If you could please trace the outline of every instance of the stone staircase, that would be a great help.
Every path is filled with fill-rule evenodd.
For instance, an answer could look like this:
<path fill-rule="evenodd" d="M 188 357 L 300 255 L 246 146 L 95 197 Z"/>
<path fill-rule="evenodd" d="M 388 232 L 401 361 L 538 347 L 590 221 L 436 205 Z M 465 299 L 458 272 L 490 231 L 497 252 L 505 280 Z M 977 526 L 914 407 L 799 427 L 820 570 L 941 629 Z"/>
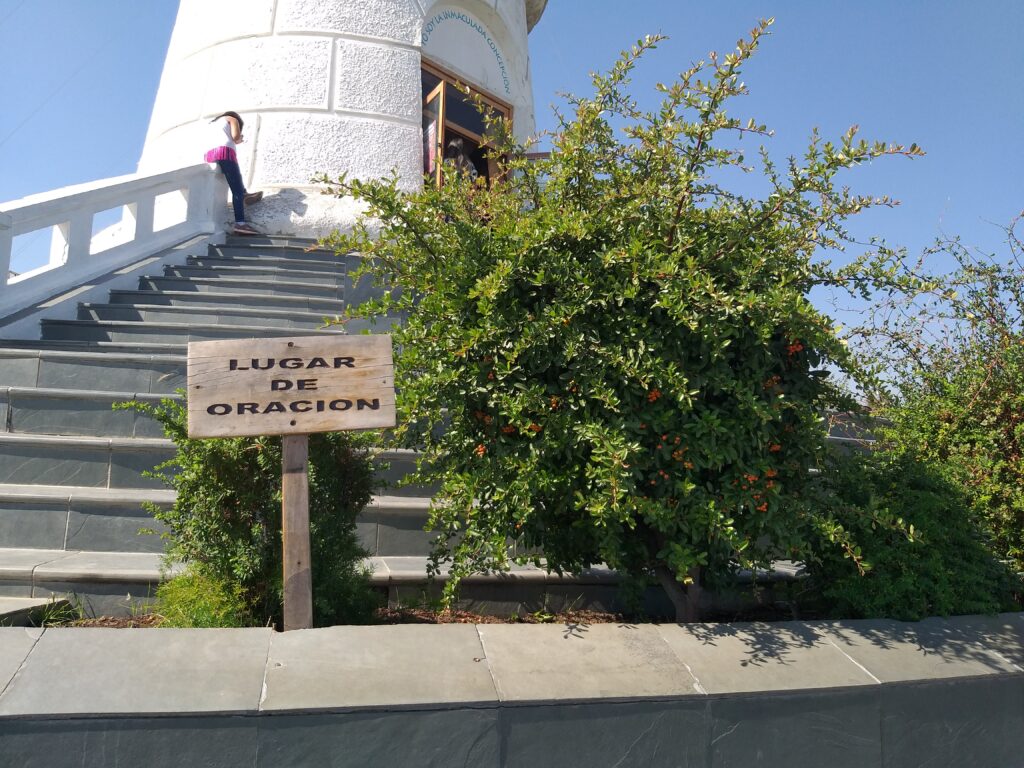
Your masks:
<path fill-rule="evenodd" d="M 157 422 L 133 410 L 113 410 L 112 404 L 129 400 L 158 401 L 185 385 L 186 347 L 188 341 L 356 332 L 367 326 L 363 320 L 325 328 L 324 318 L 340 314 L 347 302 L 359 301 L 348 275 L 359 257 L 341 258 L 306 241 L 268 238 L 236 238 L 163 268 L 163 273 L 139 277 L 137 290 L 111 289 L 107 303 L 80 302 L 75 319 L 42 319 L 39 339 L 0 339 L 0 594 L 9 610 L 69 593 L 90 613 L 123 613 L 148 596 L 160 578 L 160 536 L 139 534 L 140 528 L 160 528 L 142 507 L 143 502 L 170 505 L 174 494 L 145 473 L 174 453 Z M 414 488 L 394 489 L 375 498 L 358 523 L 360 538 L 371 555 L 377 584 L 387 587 L 393 574 L 409 582 L 422 582 L 429 537 L 423 530 L 429 499 Z M 381 457 L 389 465 L 384 478 L 392 481 L 409 470 L 413 456 L 406 452 L 392 452 Z"/>

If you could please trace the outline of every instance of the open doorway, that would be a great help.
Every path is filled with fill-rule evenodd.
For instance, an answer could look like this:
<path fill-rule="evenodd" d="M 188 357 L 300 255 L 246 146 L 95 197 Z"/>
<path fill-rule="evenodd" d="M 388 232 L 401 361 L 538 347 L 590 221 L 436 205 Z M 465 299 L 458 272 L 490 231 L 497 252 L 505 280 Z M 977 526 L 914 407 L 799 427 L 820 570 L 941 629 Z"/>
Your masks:
<path fill-rule="evenodd" d="M 424 60 L 421 71 L 423 104 L 423 173 L 437 185 L 443 184 L 442 160 L 447 158 L 475 178 L 484 178 L 488 184 L 497 174 L 494 161 L 487 157 L 486 127 L 483 118 L 469 97 L 457 88 L 458 78 L 433 64 Z M 513 107 L 487 93 L 474 89 L 482 98 L 485 105 L 499 115 L 510 119 Z"/>

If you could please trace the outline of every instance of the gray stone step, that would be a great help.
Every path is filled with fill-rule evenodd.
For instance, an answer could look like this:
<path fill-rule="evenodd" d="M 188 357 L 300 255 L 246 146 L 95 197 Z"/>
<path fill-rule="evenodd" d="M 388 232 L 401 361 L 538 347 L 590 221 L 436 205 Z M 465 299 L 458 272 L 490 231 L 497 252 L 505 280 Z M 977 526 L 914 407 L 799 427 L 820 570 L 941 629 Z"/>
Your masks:
<path fill-rule="evenodd" d="M 107 353 L 119 356 L 151 356 L 184 357 L 187 353 L 187 343 L 163 343 L 137 342 L 133 343 L 117 342 L 100 342 L 92 341 L 36 339 L 0 339 L 0 345 L 6 348 L 30 351 L 78 353 Z"/>
<path fill-rule="evenodd" d="M 166 508 L 173 503 L 174 491 L 166 489 L 111 489 L 76 486 L 59 486 L 0 484 L 0 541 L 7 547 L 33 549 L 145 552 L 163 552 L 163 543 L 159 536 L 140 533 L 140 529 L 149 528 L 159 533 L 165 530 L 164 526 L 152 518 L 150 513 L 143 505 L 147 503 Z"/>
<path fill-rule="evenodd" d="M 140 533 L 140 529 L 153 529 L 159 534 L 165 530 L 164 526 L 153 519 L 144 504 L 170 507 L 176 494 L 170 489 L 108 489 L 84 487 L 0 484 L 0 539 L 6 547 L 63 550 L 161 552 L 164 544 L 157 534 Z M 430 500 L 426 498 L 376 495 L 357 520 L 357 534 L 361 544 L 371 556 L 427 556 L 435 535 L 424 531 Z"/>
<path fill-rule="evenodd" d="M 175 395 L 115 392 L 62 388 L 0 387 L 0 432 L 27 433 L 49 435 L 75 435 L 121 437 L 163 437 L 162 427 L 149 416 L 134 409 L 114 409 L 114 404 L 134 400 L 155 404 L 165 397 L 178 399 Z"/>
<path fill-rule="evenodd" d="M 398 497 L 431 497 L 437 489 L 420 485 L 400 485 L 402 479 L 414 471 L 416 459 L 418 454 L 414 451 L 402 449 L 394 449 L 381 452 L 374 457 L 374 462 L 377 476 L 384 484 L 381 493 Z"/>
<path fill-rule="evenodd" d="M 346 298 L 346 283 L 330 284 L 268 278 L 198 278 L 155 276 L 144 276 L 139 278 L 139 288 L 143 290 L 186 292 L 212 292 L 233 294 L 301 296 L 309 298 L 342 300 Z"/>
<path fill-rule="evenodd" d="M 243 279 L 255 278 L 274 279 L 329 285 L 338 285 L 345 281 L 344 273 L 331 270 L 311 270 L 248 265 L 207 267 L 203 266 L 169 266 L 164 267 L 164 275 L 170 277 L 218 278 Z"/>
<path fill-rule="evenodd" d="M 286 236 L 247 236 L 227 235 L 224 246 L 212 246 L 217 247 L 241 248 L 257 250 L 262 250 L 271 247 L 283 249 L 294 249 L 304 251 L 311 248 L 319 252 L 331 254 L 333 251 L 319 247 L 318 240 Z"/>
<path fill-rule="evenodd" d="M 436 534 L 424 530 L 428 517 L 430 499 L 426 497 L 380 495 L 375 497 L 360 515 L 357 521 L 357 532 L 360 543 L 370 556 L 379 557 L 411 556 L 424 557 L 429 554 Z"/>
<path fill-rule="evenodd" d="M 211 257 L 224 258 L 261 259 L 263 258 L 276 259 L 284 258 L 329 263 L 353 263 L 362 257 L 356 253 L 351 253 L 340 256 L 329 250 L 277 245 L 273 246 L 247 245 L 240 244 L 236 245 L 225 244 L 208 246 L 207 255 Z"/>
<path fill-rule="evenodd" d="M 272 309 L 261 307 L 207 306 L 203 307 L 150 305 L 106 304 L 82 303 L 79 308 L 79 320 L 83 321 L 142 324 L 154 329 L 170 326 L 180 329 L 186 327 L 203 327 L 269 328 L 289 332 L 282 335 L 305 335 L 321 331 L 354 334 L 368 330 L 378 333 L 389 333 L 402 321 L 397 318 L 382 317 L 370 319 L 344 317 L 339 314 L 307 312 L 287 309 Z M 162 332 L 160 340 L 164 342 L 174 342 L 174 336 Z"/>
<path fill-rule="evenodd" d="M 230 324 L 203 325 L 184 322 L 130 322 L 75 320 L 43 320 L 41 324 L 43 340 L 63 340 L 125 343 L 146 342 L 172 344 L 185 344 L 189 342 L 224 339 L 267 338 L 296 335 L 296 328 L 254 325 Z M 341 328 L 334 327 L 325 329 L 304 329 L 301 335 L 337 335 L 345 332 Z"/>
<path fill-rule="evenodd" d="M 314 329 L 325 327 L 325 315 L 295 310 L 262 308 L 258 307 L 248 308 L 212 304 L 204 307 L 178 305 L 116 304 L 81 303 L 78 310 L 78 320 L 98 320 L 122 322 L 144 322 L 148 324 L 181 323 L 210 325 L 227 324 L 238 325 L 250 322 L 263 326 L 275 326 L 283 328 Z"/>
<path fill-rule="evenodd" d="M 8 342 L 0 340 L 0 386 L 54 388 L 116 392 L 168 394 L 185 385 L 185 355 L 124 354 L 113 351 L 84 350 L 78 351 L 64 351 L 54 348 L 44 348 L 50 343 L 34 341 L 10 342 L 24 344 L 25 348 L 5 346 Z"/>
<path fill-rule="evenodd" d="M 241 309 L 272 309 L 282 311 L 294 311 L 333 316 L 343 313 L 347 303 L 338 299 L 319 299 L 302 296 L 209 292 L 123 290 L 110 292 L 109 304 L 141 304 L 148 305 L 193 307 L 201 310 L 226 306 L 232 306 Z"/>
<path fill-rule="evenodd" d="M 87 615 L 129 615 L 150 601 L 156 586 L 165 576 L 161 554 L 137 552 L 109 552 L 6 548 L 0 548 L 0 596 L 46 599 L 52 596 L 69 599 L 72 605 Z"/>
<path fill-rule="evenodd" d="M 8 597 L 0 596 L 0 627 L 39 626 L 47 614 L 52 615 L 65 610 L 70 607 L 70 602 L 66 599 L 59 599 L 51 596 L 38 598 L 26 597 Z"/>
<path fill-rule="evenodd" d="M 161 482 L 143 475 L 175 454 L 170 440 L 153 438 L 122 438 L 33 435 L 2 433 L 0 437 L 0 484 L 76 486 L 118 489 L 163 489 Z"/>
<path fill-rule="evenodd" d="M 170 440 L 155 436 L 100 436 L 24 433 L 13 431 L 0 433 L 0 483 L 58 485 L 82 485 L 92 487 L 131 488 L 160 488 L 158 481 L 140 475 L 173 455 L 174 449 Z M 398 487 L 398 482 L 414 468 L 416 452 L 401 450 L 390 450 L 377 453 L 373 459 L 379 477 L 385 484 L 386 494 L 398 496 L 429 496 L 432 490 L 417 486 Z M 39 413 L 38 408 L 26 417 L 52 423 L 54 417 Z M 118 393 L 98 393 L 95 402 L 111 401 L 117 397 Z M 134 420 L 129 428 L 127 418 L 133 418 L 133 411 L 124 411 L 124 429 L 140 429 Z M 53 391 L 46 393 L 58 403 L 64 393 Z M 111 423 L 123 413 L 117 411 Z M 84 431 L 88 426 L 74 427 Z"/>
<path fill-rule="evenodd" d="M 52 596 L 70 599 L 72 605 L 81 605 L 87 615 L 127 615 L 149 601 L 157 584 L 169 575 L 157 553 L 33 549 L 0 547 L 0 596 L 46 599 Z M 617 574 L 601 565 L 576 574 L 554 574 L 532 565 L 514 566 L 506 573 L 475 574 L 464 579 L 460 591 L 466 594 L 467 607 L 484 610 L 490 607 L 505 615 L 524 604 L 557 608 L 547 595 L 552 592 L 559 605 L 570 602 L 580 608 L 588 594 L 613 594 L 618 579 Z M 416 603 L 422 600 L 429 585 L 426 556 L 371 556 L 364 561 L 371 572 L 371 583 L 388 594 L 391 605 Z M 443 567 L 432 587 L 437 589 L 447 578 L 448 570 Z"/>
<path fill-rule="evenodd" d="M 303 254 L 294 254 L 290 256 L 282 256 L 276 253 L 255 253 L 251 255 L 220 255 L 190 256 L 185 260 L 188 267 L 255 269 L 266 268 L 307 271 L 325 274 L 344 274 L 350 269 L 358 266 L 361 260 L 355 257 L 326 259 L 322 258 L 306 259 Z"/>

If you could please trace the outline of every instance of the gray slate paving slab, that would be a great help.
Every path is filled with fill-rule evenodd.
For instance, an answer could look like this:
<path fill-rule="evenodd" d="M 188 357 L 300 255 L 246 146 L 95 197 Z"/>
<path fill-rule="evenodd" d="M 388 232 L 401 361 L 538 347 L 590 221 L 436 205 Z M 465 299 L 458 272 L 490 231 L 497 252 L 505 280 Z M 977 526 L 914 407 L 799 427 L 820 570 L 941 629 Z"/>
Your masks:
<path fill-rule="evenodd" d="M 839 648 L 881 682 L 890 682 L 967 676 L 1017 671 L 1018 667 L 993 650 L 973 631 L 970 616 L 959 619 L 930 620 L 916 623 L 910 623 L 887 620 L 864 620 L 810 624 L 832 639 Z"/>
<path fill-rule="evenodd" d="M 657 630 L 681 660 L 686 664 L 706 693 L 744 692 L 836 687 L 873 684 L 877 682 L 854 663 L 825 636 L 803 623 L 788 622 L 775 624 L 732 624 L 660 625 Z"/>
<path fill-rule="evenodd" d="M 131 411 L 113 409 L 110 400 L 79 398 L 60 398 L 49 395 L 37 395 L 30 392 L 20 391 L 11 397 L 11 414 L 12 431 L 25 433 L 132 437 L 134 430 L 135 414 Z"/>
<path fill-rule="evenodd" d="M 105 445 L 80 442 L 76 444 L 70 441 L 65 445 L 54 442 L 31 442 L 27 441 L 6 441 L 0 454 L 0 483 L 13 484 L 70 485 L 102 487 L 108 484 L 110 449 Z"/>
<path fill-rule="evenodd" d="M 5 577 L 0 580 L 0 596 L 11 597 L 31 597 L 33 593 L 33 585 L 31 579 L 23 578 L 15 578 Z"/>
<path fill-rule="evenodd" d="M 35 628 L 9 627 L 0 627 L 0 699 L 2 699 L 3 692 L 8 686 L 38 640 L 43 633 L 43 629 Z"/>
<path fill-rule="evenodd" d="M 76 550 L 150 552 L 163 552 L 164 544 L 158 534 L 166 530 L 166 526 L 152 517 L 150 513 L 141 506 L 120 505 L 72 500 L 71 507 L 68 513 L 66 547 Z M 140 529 L 155 530 L 156 534 L 140 534 Z"/>
<path fill-rule="evenodd" d="M 76 629 L 48 629 L 40 639 L 27 663 L 0 699 L 0 715 L 46 714 L 185 713 L 254 711 L 258 707 L 272 629 L 223 630 L 125 630 L 80 628 Z"/>
<path fill-rule="evenodd" d="M 452 624 L 426 627 L 413 625 L 335 627 L 275 634 L 271 642 L 266 678 L 266 690 L 261 706 L 262 710 L 308 709 L 373 705 L 401 705 L 431 703 L 498 701 L 477 631 L 473 625 Z"/>
<path fill-rule="evenodd" d="M 0 501 L 0 541 L 11 547 L 27 548 L 34 547 L 54 549 L 63 547 L 68 518 L 68 502 L 41 502 L 13 499 Z"/>
<path fill-rule="evenodd" d="M 552 699 L 556 700 L 613 697 L 636 697 L 698 694 L 694 679 L 685 666 L 667 645 L 655 627 L 650 625 L 627 626 L 611 624 L 588 625 L 478 625 L 479 631 L 501 701 Z"/>
<path fill-rule="evenodd" d="M 0 338 L 0 386 L 6 387 L 11 386 L 37 386 L 39 363 L 39 356 L 37 352 L 22 352 L 3 349 L 4 341 Z"/>

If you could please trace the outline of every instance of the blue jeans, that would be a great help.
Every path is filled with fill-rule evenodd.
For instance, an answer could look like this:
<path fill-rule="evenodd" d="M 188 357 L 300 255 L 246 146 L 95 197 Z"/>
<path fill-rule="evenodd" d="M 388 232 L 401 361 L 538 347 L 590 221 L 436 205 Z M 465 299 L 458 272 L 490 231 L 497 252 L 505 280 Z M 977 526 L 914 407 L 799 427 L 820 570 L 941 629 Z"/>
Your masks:
<path fill-rule="evenodd" d="M 218 160 L 217 163 L 224 175 L 231 191 L 235 220 L 236 223 L 241 223 L 245 221 L 244 204 L 244 199 L 246 192 L 238 163 L 231 160 Z"/>

